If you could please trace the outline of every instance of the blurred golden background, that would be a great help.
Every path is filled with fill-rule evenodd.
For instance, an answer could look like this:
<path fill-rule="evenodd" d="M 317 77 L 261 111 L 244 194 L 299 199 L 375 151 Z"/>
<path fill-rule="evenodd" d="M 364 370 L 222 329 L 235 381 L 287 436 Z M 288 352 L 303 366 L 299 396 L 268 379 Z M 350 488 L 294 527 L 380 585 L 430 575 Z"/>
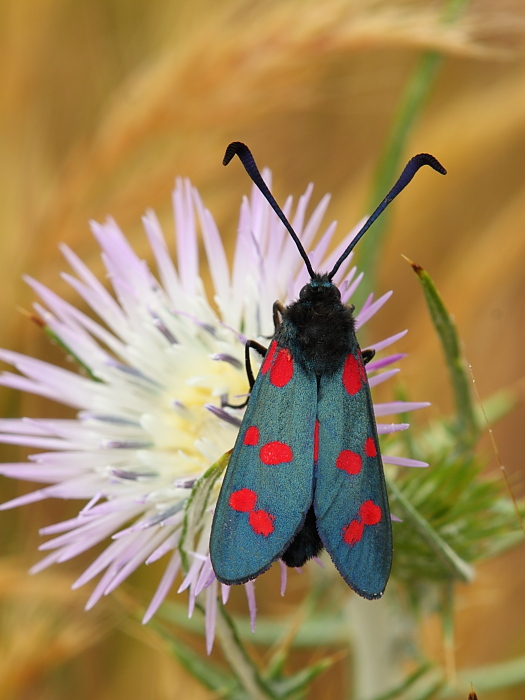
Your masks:
<path fill-rule="evenodd" d="M 403 160 L 423 150 L 436 155 L 449 171 L 445 179 L 424 171 L 392 208 L 388 238 L 382 253 L 376 293 L 394 289 L 394 298 L 376 319 L 371 335 L 382 337 L 408 327 L 410 332 L 396 349 L 410 353 L 401 373 L 411 398 L 433 402 L 419 422 L 447 413 L 452 405 L 447 371 L 414 273 L 401 257 L 401 252 L 428 269 L 457 323 L 483 399 L 504 386 L 516 390 L 519 400 L 514 412 L 494 427 L 497 442 L 518 494 L 523 495 L 525 298 L 525 4 L 519 0 L 479 0 L 468 4 L 456 23 L 443 25 L 440 3 L 403 0 L 221 0 L 129 1 L 3 0 L 0 6 L 0 212 L 1 346 L 60 362 L 61 356 L 17 309 L 29 309 L 34 296 L 20 278 L 27 273 L 71 299 L 71 290 L 58 278 L 65 265 L 56 244 L 66 241 L 96 272 L 102 269 L 87 221 L 114 217 L 141 253 L 148 254 L 139 219 L 148 206 L 155 209 L 168 232 L 172 224 L 170 192 L 176 175 L 189 176 L 215 217 L 227 248 L 234 242 L 240 199 L 251 185 L 241 167 L 222 168 L 221 159 L 228 141 L 248 142 L 260 165 L 272 167 L 276 199 L 300 195 L 311 180 L 315 185 L 314 200 L 331 191 L 333 197 L 326 220 L 337 219 L 342 236 L 366 210 L 375 166 L 385 145 L 401 94 L 423 51 L 433 49 L 444 55 L 433 89 L 409 137 Z M 77 561 L 30 579 L 26 569 L 38 559 L 38 528 L 74 513 L 69 504 L 48 502 L 1 514 L 3 557 L 0 563 L 0 697 L 46 700 L 59 697 L 92 698 L 208 698 L 213 696 L 179 668 L 147 630 L 125 623 L 126 587 L 89 613 L 83 612 L 87 591 L 69 591 L 84 562 Z M 476 583 L 463 591 L 458 618 L 457 662 L 459 667 L 498 661 L 525 653 L 525 566 L 522 548 L 481 567 Z M 2 390 L 0 398 L 3 416 L 64 415 L 64 409 Z M 340 697 L 344 659 L 312 690 L 312 697 Z M 134 576 L 128 588 L 144 603 L 153 590 L 161 568 Z M 271 615 L 291 609 L 295 597 L 264 600 L 263 585 L 257 586 L 260 607 Z M 1 479 L 2 502 L 25 491 L 29 486 Z M 439 630 L 429 625 L 424 639 L 439 660 Z M 20 451 L 1 446 L 2 461 L 20 459 Z M 519 690 L 497 696 L 506 699 L 522 697 Z M 498 467 L 486 443 L 492 469 Z"/>

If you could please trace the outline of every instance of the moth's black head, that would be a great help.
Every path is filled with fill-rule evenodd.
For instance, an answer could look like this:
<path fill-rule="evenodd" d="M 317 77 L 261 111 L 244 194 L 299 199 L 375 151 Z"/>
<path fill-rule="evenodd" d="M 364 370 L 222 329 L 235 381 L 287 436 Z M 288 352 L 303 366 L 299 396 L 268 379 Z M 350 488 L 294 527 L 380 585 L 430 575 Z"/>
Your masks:
<path fill-rule="evenodd" d="M 299 295 L 299 300 L 303 302 L 309 302 L 313 304 L 320 303 L 341 303 L 341 295 L 339 290 L 332 282 L 327 273 L 321 274 L 315 273 L 312 277 L 309 283 L 302 288 Z"/>

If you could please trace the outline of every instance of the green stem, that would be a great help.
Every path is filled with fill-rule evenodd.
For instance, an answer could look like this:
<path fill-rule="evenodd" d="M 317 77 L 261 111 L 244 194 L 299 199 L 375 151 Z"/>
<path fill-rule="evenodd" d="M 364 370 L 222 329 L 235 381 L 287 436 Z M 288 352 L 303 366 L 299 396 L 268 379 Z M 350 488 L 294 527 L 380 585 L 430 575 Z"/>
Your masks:
<path fill-rule="evenodd" d="M 242 687 L 253 700 L 274 700 L 275 696 L 261 678 L 257 669 L 247 654 L 240 640 L 232 620 L 225 610 L 223 605 L 218 604 L 217 608 L 216 629 L 216 635 L 220 642 L 222 649 L 227 661 Z"/>
<path fill-rule="evenodd" d="M 382 600 L 369 601 L 353 594 L 349 596 L 345 611 L 348 621 L 349 645 L 352 651 L 351 683 L 352 687 L 352 699 L 357 700 L 368 700 L 389 696 L 393 689 L 402 687 L 406 681 L 403 677 L 403 666 L 406 650 L 413 642 L 415 635 L 413 620 L 407 616 L 402 608 L 395 599 L 396 593 L 388 587 Z"/>
<path fill-rule="evenodd" d="M 442 53 L 433 50 L 425 52 L 420 58 L 408 82 L 399 102 L 385 147 L 376 169 L 370 198 L 368 202 L 367 211 L 373 211 L 392 185 L 399 173 L 401 159 L 410 133 L 424 106 L 432 88 L 443 59 Z M 360 293 L 364 298 L 375 286 L 375 278 L 381 245 L 389 220 L 389 212 L 384 212 L 360 244 L 358 251 L 361 268 L 365 274 Z M 448 0 L 443 8 L 442 23 L 446 25 L 454 22 L 465 8 L 469 0 Z M 358 302 L 363 300 L 358 297 Z"/>
<path fill-rule="evenodd" d="M 474 445 L 479 434 L 479 427 L 472 400 L 471 383 L 466 364 L 461 351 L 460 342 L 455 324 L 430 276 L 427 271 L 415 263 L 409 261 L 419 278 L 432 321 L 441 342 L 450 374 L 455 399 L 457 418 L 456 432 L 458 444 L 462 449 L 466 450 Z"/>
<path fill-rule="evenodd" d="M 452 577 L 467 583 L 472 581 L 474 577 L 474 569 L 460 557 L 424 518 L 419 513 L 411 504 L 392 479 L 387 479 L 388 492 L 392 494 L 403 513 L 404 517 L 425 542 L 429 548 L 433 551 L 448 570 Z"/>
<path fill-rule="evenodd" d="M 451 685 L 455 684 L 456 678 L 455 653 L 455 629 L 454 610 L 455 606 L 454 585 L 452 581 L 448 581 L 445 585 L 443 593 L 442 616 L 442 622 L 444 646 L 445 658 L 445 672 L 448 683 Z"/>

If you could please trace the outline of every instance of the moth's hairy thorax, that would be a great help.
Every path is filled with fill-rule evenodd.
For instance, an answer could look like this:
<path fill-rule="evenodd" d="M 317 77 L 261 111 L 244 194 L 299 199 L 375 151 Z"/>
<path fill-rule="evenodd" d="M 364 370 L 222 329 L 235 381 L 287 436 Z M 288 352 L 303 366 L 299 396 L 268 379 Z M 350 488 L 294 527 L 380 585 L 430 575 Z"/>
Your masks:
<path fill-rule="evenodd" d="M 339 290 L 328 279 L 326 275 L 317 275 L 301 291 L 300 298 L 286 307 L 283 313 L 282 323 L 276 334 L 276 339 L 291 350 L 294 360 L 300 363 L 304 369 L 317 375 L 334 373 L 341 367 L 348 353 L 355 350 L 355 340 L 354 321 L 350 309 L 341 303 Z"/>

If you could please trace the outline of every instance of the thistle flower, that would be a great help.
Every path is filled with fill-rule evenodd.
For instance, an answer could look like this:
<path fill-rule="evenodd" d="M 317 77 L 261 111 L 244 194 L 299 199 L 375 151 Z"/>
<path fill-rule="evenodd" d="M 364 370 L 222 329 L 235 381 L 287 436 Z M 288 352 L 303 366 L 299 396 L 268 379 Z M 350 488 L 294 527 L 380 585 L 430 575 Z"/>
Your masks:
<path fill-rule="evenodd" d="M 0 383 L 17 390 L 37 394 L 71 407 L 77 414 L 73 419 L 9 419 L 0 421 L 0 441 L 40 449 L 25 462 L 0 465 L 2 475 L 44 484 L 42 488 L 3 504 L 3 510 L 49 498 L 78 499 L 86 502 L 75 518 L 44 527 L 40 533 L 52 536 L 40 548 L 48 553 L 31 571 L 37 572 L 55 563 L 67 561 L 105 540 L 110 543 L 75 582 L 75 589 L 101 575 L 86 605 L 88 609 L 122 583 L 138 566 L 166 557 L 166 569 L 143 619 L 148 622 L 165 598 L 181 569 L 184 575 L 178 592 L 188 589 L 190 616 L 197 596 L 204 592 L 207 649 L 213 645 L 218 587 L 209 558 L 209 537 L 214 503 L 218 494 L 221 457 L 232 448 L 243 412 L 224 405 L 249 391 L 244 366 L 245 338 L 266 338 L 273 333 L 272 302 L 293 300 L 309 278 L 293 242 L 256 187 L 242 204 L 233 264 L 230 270 L 216 224 L 196 191 L 187 180 L 178 180 L 173 195 L 177 264 L 173 260 L 155 214 L 150 210 L 142 220 L 156 264 L 156 274 L 136 255 L 113 219 L 93 226 L 112 291 L 107 290 L 67 245 L 61 248 L 74 273 L 63 276 L 91 310 L 91 317 L 33 279 L 26 280 L 42 301 L 34 306 L 40 324 L 76 360 L 80 371 L 71 371 L 9 350 L 0 351 L 0 357 L 19 371 L 1 375 Z M 306 220 L 312 185 L 299 200 L 291 222 L 307 251 L 311 248 L 330 198 L 325 196 Z M 335 230 L 335 222 L 321 234 L 309 256 L 315 269 L 330 269 L 351 240 L 352 232 L 330 254 L 326 254 Z M 370 362 L 366 368 L 372 388 L 399 371 L 390 367 L 404 356 L 393 354 Z M 347 303 L 362 279 L 348 257 L 334 279 Z M 356 316 L 356 328 L 363 326 L 389 300 L 390 292 L 377 299 L 370 295 Z M 201 233 L 214 291 L 210 301 L 199 274 L 198 229 Z M 375 405 L 376 417 L 409 411 L 429 404 L 396 402 Z M 383 455 L 385 464 L 423 466 L 421 462 Z M 255 620 L 254 583 L 245 584 L 253 627 Z M 371 345 L 379 353 L 404 335 L 405 331 Z M 378 424 L 379 435 L 407 428 L 406 424 Z M 293 207 L 290 198 L 283 209 L 288 217 Z M 227 599 L 229 587 L 221 585 L 223 600 Z"/>

